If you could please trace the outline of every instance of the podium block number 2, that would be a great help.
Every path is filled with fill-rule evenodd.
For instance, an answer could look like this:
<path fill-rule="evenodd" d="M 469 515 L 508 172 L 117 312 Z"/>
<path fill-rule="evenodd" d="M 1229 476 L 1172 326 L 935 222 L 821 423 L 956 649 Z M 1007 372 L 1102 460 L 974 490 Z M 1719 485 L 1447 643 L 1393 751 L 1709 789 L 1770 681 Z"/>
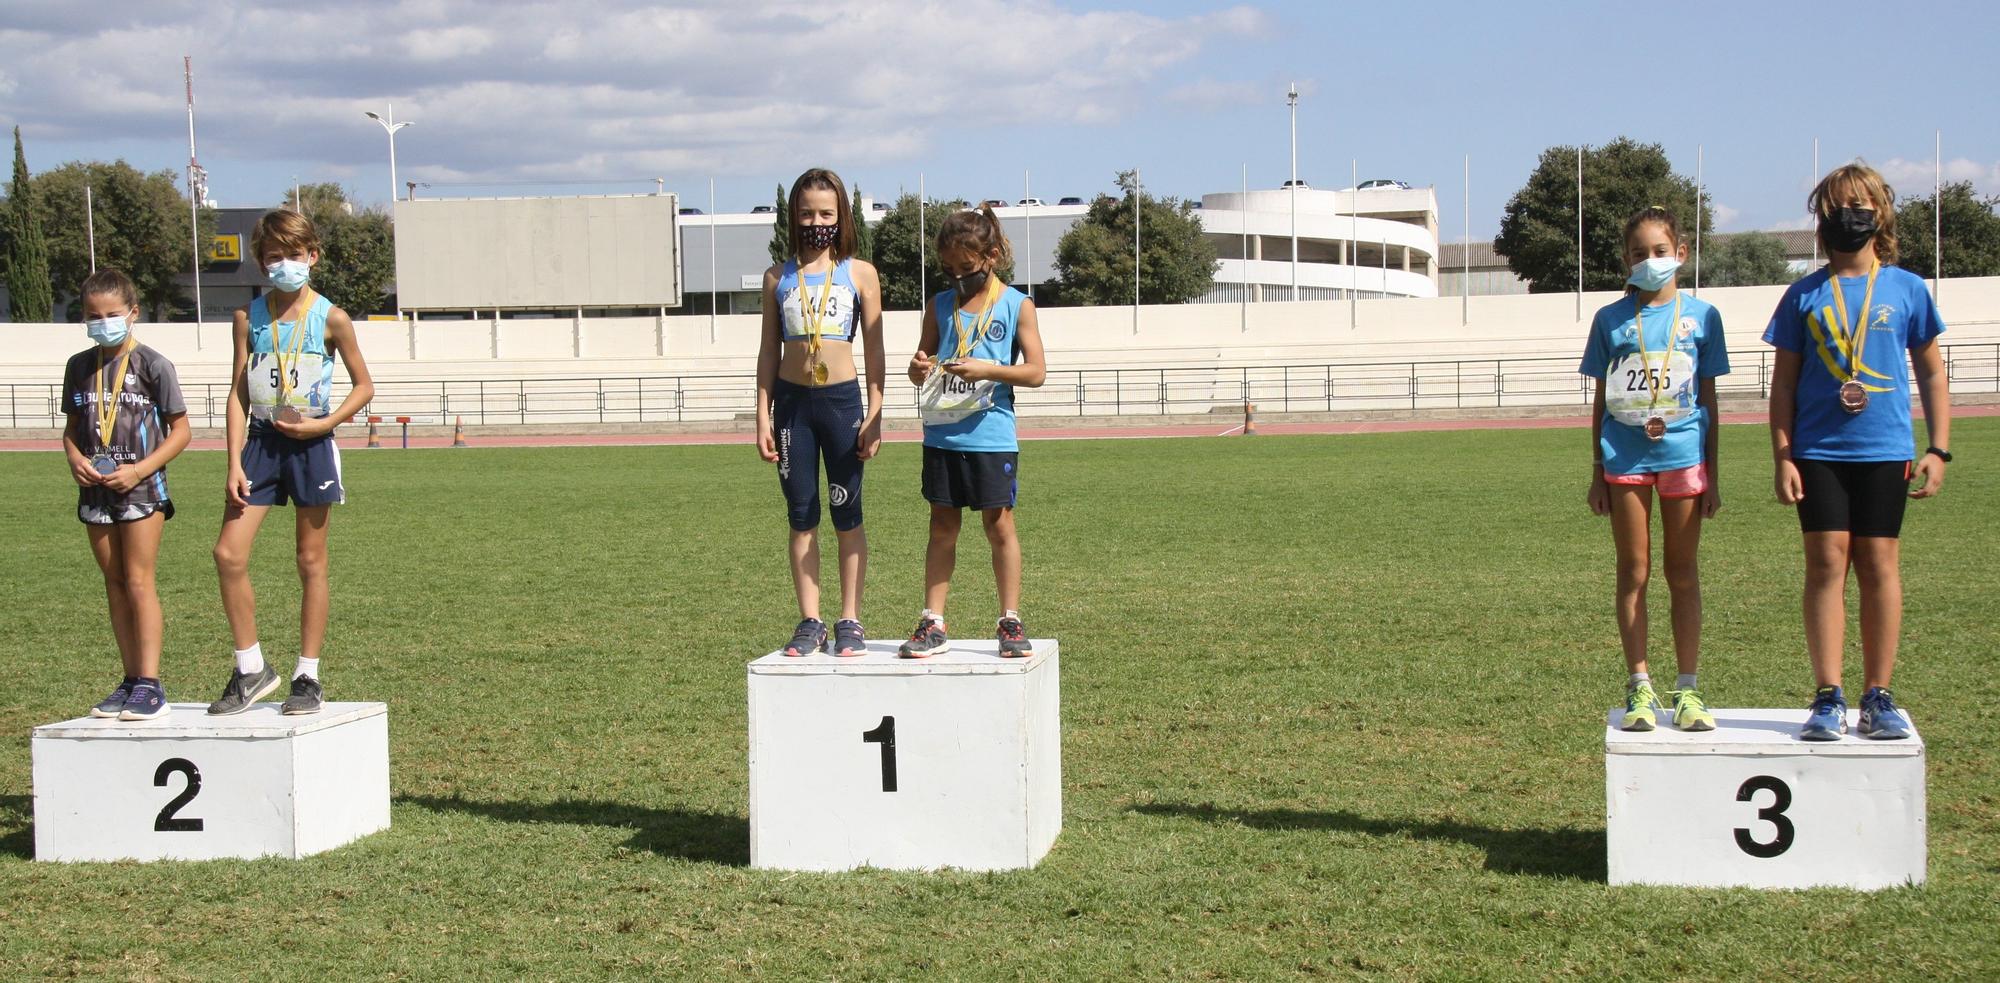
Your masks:
<path fill-rule="evenodd" d="M 162 762 L 155 771 L 153 781 L 154 787 L 167 787 L 171 775 L 178 773 L 186 777 L 185 787 L 159 811 L 154 824 L 154 830 L 164 832 L 191 831 L 198 832 L 204 830 L 204 821 L 199 818 L 178 818 L 177 813 L 197 796 L 201 787 L 201 778 L 198 768 L 190 761 L 183 758 L 172 758 Z"/>
<path fill-rule="evenodd" d="M 1742 802 L 1753 801 L 1757 791 L 1767 791 L 1773 796 L 1770 805 L 1758 809 L 1757 818 L 1772 825 L 1775 831 L 1775 838 L 1765 843 L 1753 838 L 1749 829 L 1739 827 L 1734 830 L 1735 841 L 1744 852 L 1752 856 L 1765 859 L 1774 858 L 1786 852 L 1795 840 L 1795 829 L 1790 819 L 1784 813 L 1792 801 L 1791 789 L 1781 780 L 1771 775 L 1753 776 L 1744 781 L 1737 791 L 1736 800 Z"/>
<path fill-rule="evenodd" d="M 898 788 L 895 734 L 895 720 L 893 716 L 884 716 L 874 729 L 863 732 L 861 736 L 864 743 L 880 743 L 881 791 L 886 792 L 896 792 Z"/>

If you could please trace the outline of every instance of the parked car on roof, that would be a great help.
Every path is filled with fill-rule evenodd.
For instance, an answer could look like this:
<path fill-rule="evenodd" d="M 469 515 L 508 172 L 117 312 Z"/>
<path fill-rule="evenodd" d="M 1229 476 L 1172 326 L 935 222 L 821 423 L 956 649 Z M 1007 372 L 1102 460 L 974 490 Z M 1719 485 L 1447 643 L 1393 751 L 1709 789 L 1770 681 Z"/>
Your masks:
<path fill-rule="evenodd" d="M 1016 204 L 1020 206 L 1042 206 L 1045 204 L 1040 198 L 1026 198 L 1020 199 Z"/>
<path fill-rule="evenodd" d="M 1059 199 L 1058 206 L 1082 205 L 1085 204 L 1082 198 L 1074 196 L 1066 196 Z"/>
<path fill-rule="evenodd" d="M 757 205 L 750 210 L 754 214 L 776 213 L 776 209 L 774 205 Z"/>
<path fill-rule="evenodd" d="M 1305 179 L 1297 179 L 1295 180 L 1287 180 L 1281 184 L 1281 190 L 1291 189 L 1295 187 L 1299 189 L 1308 189 L 1311 187 Z"/>
<path fill-rule="evenodd" d="M 701 209 L 694 207 L 682 207 L 678 209 L 678 214 L 683 216 L 698 215 L 703 215 L 704 213 Z"/>
<path fill-rule="evenodd" d="M 1360 183 L 1354 190 L 1406 190 L 1410 188 L 1409 184 L 1398 180 L 1386 179 L 1372 179 Z"/>

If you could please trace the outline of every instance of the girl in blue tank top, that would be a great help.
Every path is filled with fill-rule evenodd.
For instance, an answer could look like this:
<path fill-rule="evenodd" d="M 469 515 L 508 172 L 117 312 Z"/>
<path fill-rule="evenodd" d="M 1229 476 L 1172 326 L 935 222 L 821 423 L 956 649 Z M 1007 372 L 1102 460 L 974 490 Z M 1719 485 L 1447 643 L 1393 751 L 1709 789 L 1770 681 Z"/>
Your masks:
<path fill-rule="evenodd" d="M 1020 469 L 1012 390 L 1043 385 L 1046 370 L 1034 303 L 1000 280 L 999 271 L 1011 266 L 1011 249 L 991 208 L 954 213 L 941 225 L 937 241 L 939 262 L 951 287 L 927 302 L 918 350 L 908 366 L 909 381 L 920 387 L 918 403 L 924 419 L 922 493 L 932 507 L 925 567 L 925 606 L 912 637 L 899 650 L 904 658 L 925 658 L 949 649 L 944 615 L 964 508 L 978 509 L 992 551 L 1000 613 L 996 626 L 998 655 L 1024 658 L 1034 655 L 1020 616 L 1021 554 L 1013 517 Z"/>

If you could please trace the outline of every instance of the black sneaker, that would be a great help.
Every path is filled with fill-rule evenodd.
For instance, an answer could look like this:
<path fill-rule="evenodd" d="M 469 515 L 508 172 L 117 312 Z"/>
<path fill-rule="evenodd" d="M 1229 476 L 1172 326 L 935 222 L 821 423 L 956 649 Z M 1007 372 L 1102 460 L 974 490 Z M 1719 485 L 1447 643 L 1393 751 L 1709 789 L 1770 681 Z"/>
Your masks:
<path fill-rule="evenodd" d="M 108 696 L 90 709 L 90 716 L 97 718 L 117 718 L 123 709 L 133 686 L 137 682 L 137 678 L 127 676 Z"/>
<path fill-rule="evenodd" d="M 322 704 L 322 688 L 318 679 L 301 673 L 291 681 L 289 695 L 282 705 L 282 712 L 286 715 L 305 715 L 319 712 Z"/>
<path fill-rule="evenodd" d="M 781 652 L 788 657 L 804 657 L 818 653 L 826 647 L 827 637 L 827 628 L 823 622 L 815 618 L 807 618 L 798 623 L 793 636 Z"/>
<path fill-rule="evenodd" d="M 909 640 L 899 647 L 899 656 L 905 658 L 926 658 L 949 651 L 949 641 L 944 623 L 941 619 L 926 615 L 920 621 Z"/>
<path fill-rule="evenodd" d="M 245 673 L 233 670 L 230 678 L 221 697 L 209 706 L 207 713 L 211 715 L 231 715 L 243 712 L 276 689 L 280 681 L 278 674 L 268 664 L 256 673 Z"/>
<path fill-rule="evenodd" d="M 861 622 L 853 619 L 842 619 L 835 622 L 833 653 L 840 657 L 858 657 L 866 654 L 865 632 Z"/>
<path fill-rule="evenodd" d="M 157 679 L 141 678 L 135 681 L 126 702 L 118 715 L 118 719 L 125 721 L 151 720 L 171 712 L 161 684 Z"/>
<path fill-rule="evenodd" d="M 1021 621 L 1014 617 L 1002 617 L 997 624 L 998 652 L 1002 658 L 1023 658 L 1032 657 L 1034 653 Z"/>

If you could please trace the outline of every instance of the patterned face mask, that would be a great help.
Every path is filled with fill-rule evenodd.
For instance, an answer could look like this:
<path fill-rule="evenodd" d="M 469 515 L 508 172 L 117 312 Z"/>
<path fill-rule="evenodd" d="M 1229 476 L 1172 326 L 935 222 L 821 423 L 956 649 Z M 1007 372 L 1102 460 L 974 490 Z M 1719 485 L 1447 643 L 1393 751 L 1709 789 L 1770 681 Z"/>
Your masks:
<path fill-rule="evenodd" d="M 824 249 L 832 247 L 839 238 L 840 225 L 808 225 L 802 227 L 803 234 L 802 238 L 807 247 L 813 249 Z"/>

